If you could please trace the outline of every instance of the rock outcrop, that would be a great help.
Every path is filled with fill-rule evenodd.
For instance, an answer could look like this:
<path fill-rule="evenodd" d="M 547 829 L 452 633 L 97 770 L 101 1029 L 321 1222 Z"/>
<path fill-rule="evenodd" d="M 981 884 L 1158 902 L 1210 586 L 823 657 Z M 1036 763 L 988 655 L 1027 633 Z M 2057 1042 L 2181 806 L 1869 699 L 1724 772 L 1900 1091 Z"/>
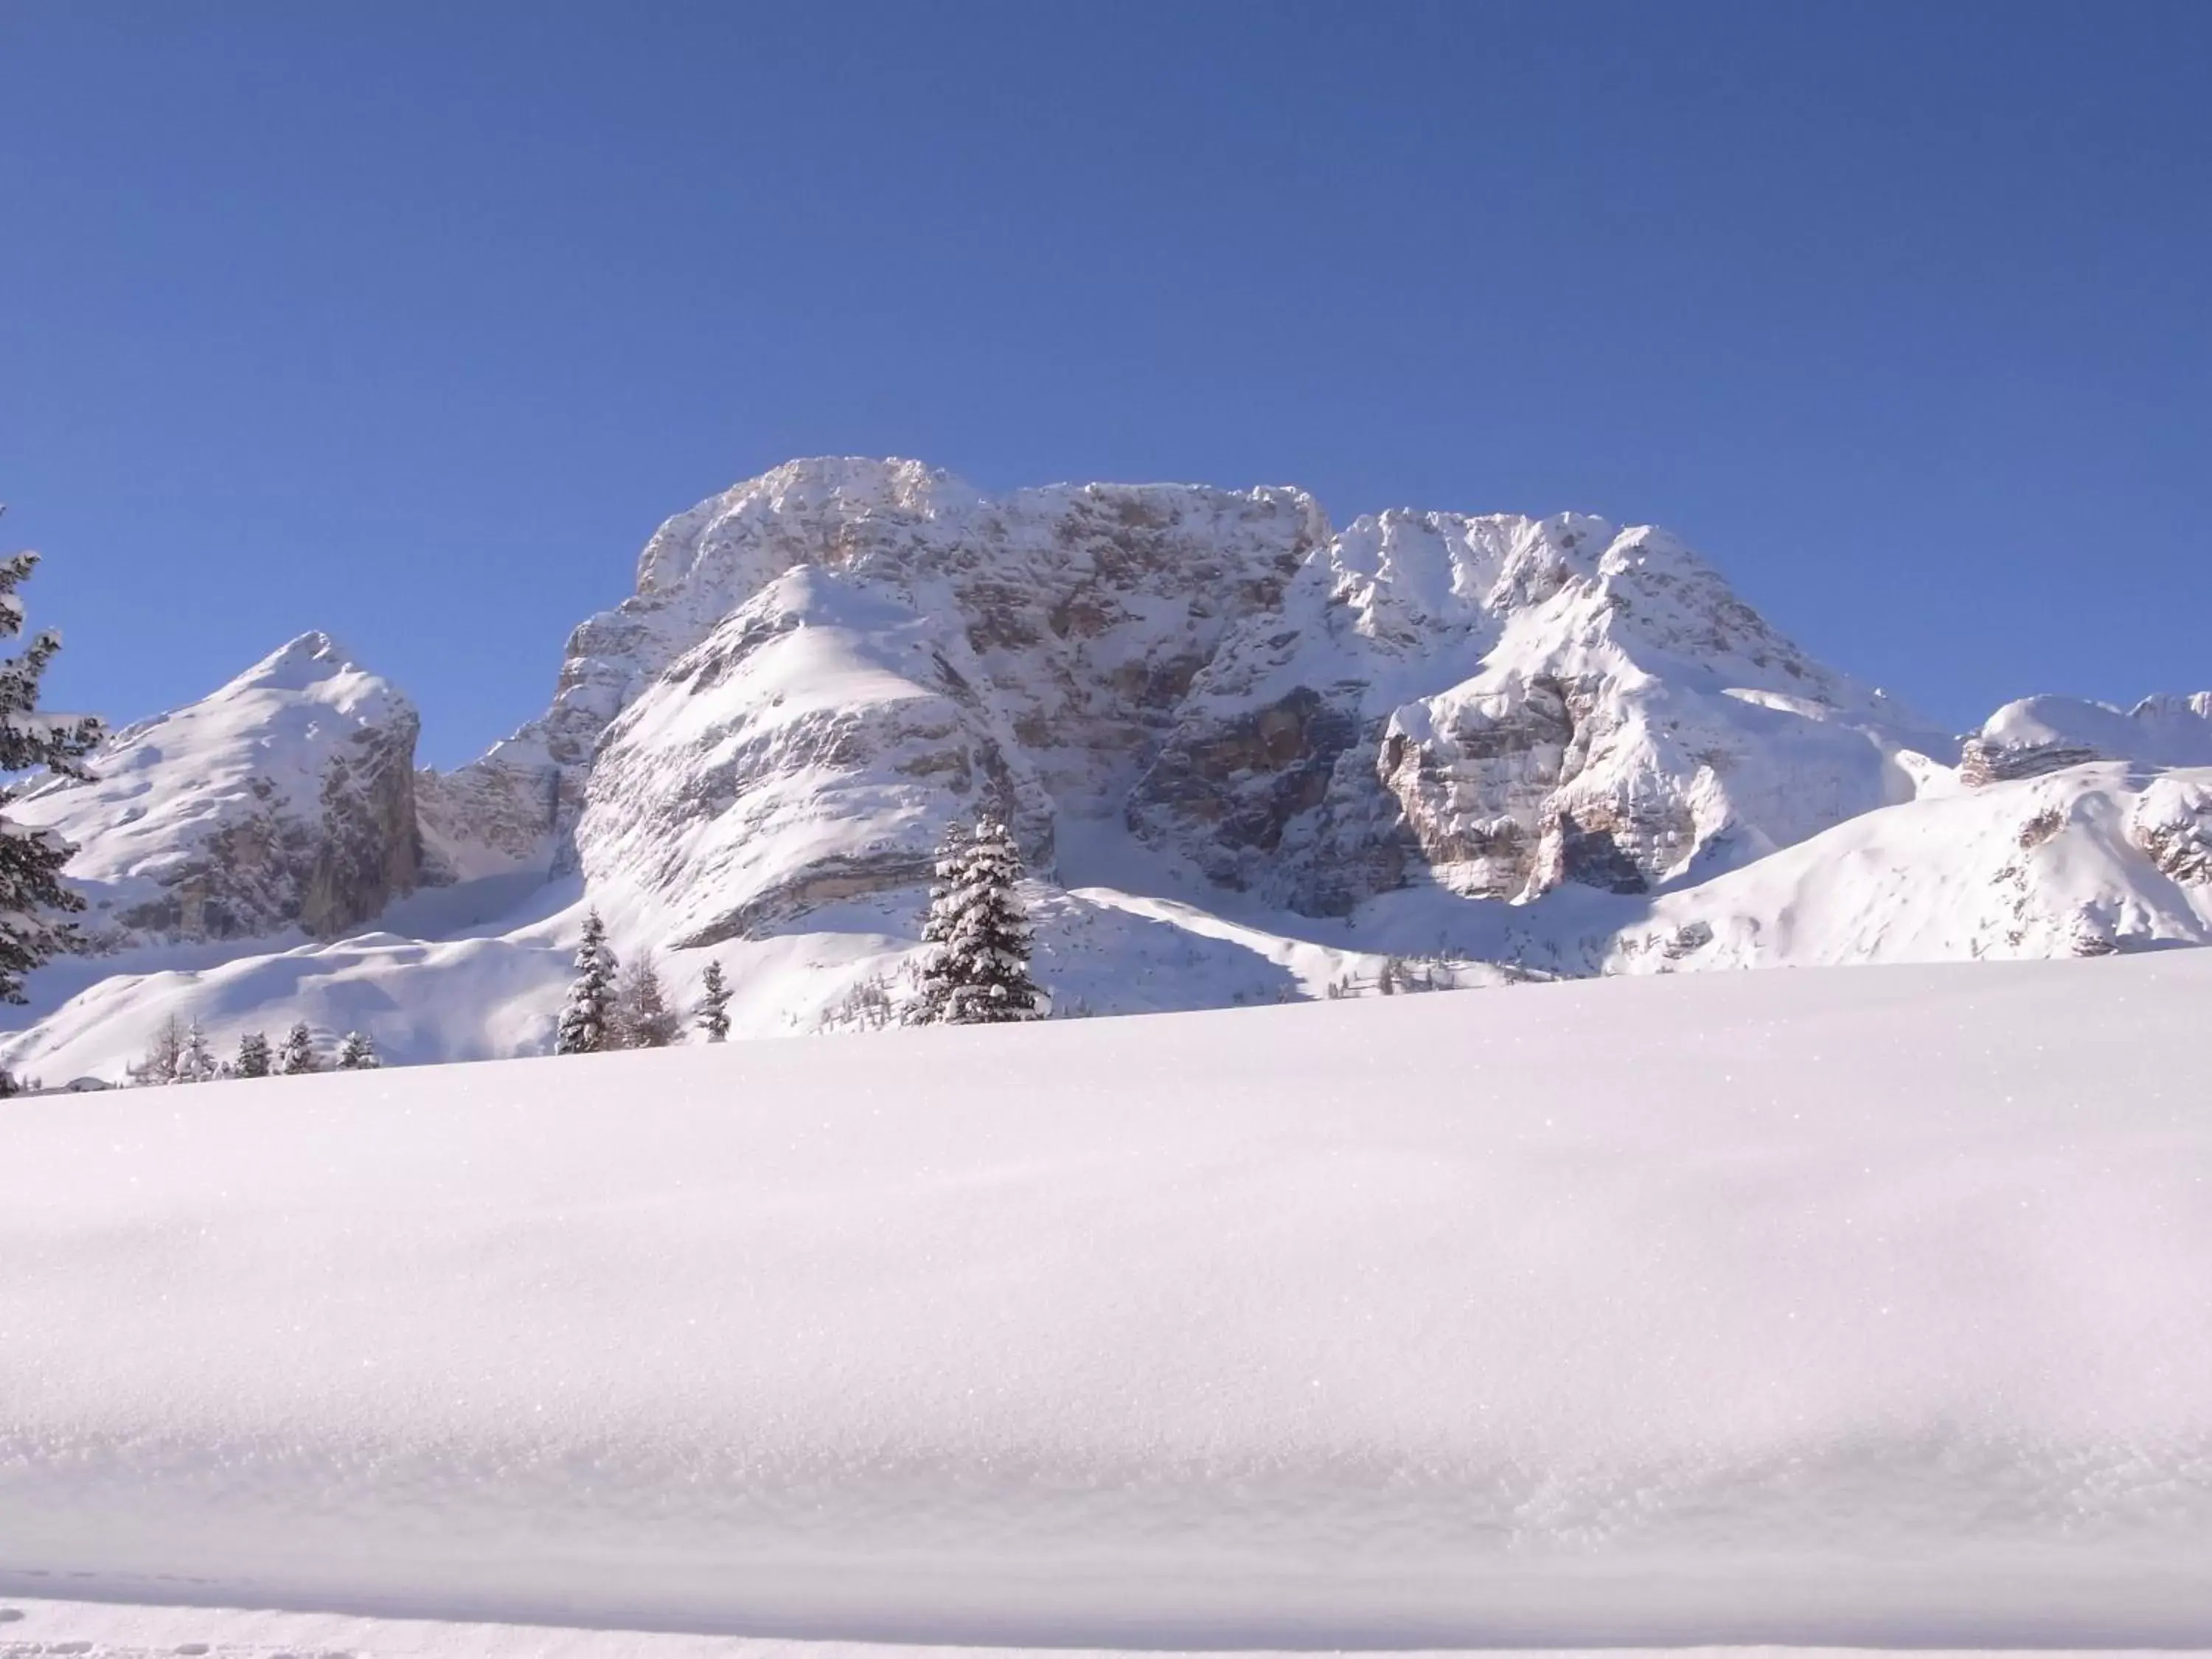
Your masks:
<path fill-rule="evenodd" d="M 2047 774 L 2097 760 L 2125 761 L 2160 768 L 2212 766 L 2212 691 L 2189 696 L 2160 695 L 2143 699 L 2130 709 L 2079 698 L 2047 695 L 2019 700 L 2000 708 L 1967 743 L 1960 776 L 1973 787 Z"/>
<path fill-rule="evenodd" d="M 1051 867 L 1051 802 L 993 697 L 965 631 L 817 566 L 802 564 L 785 571 L 673 664 L 607 727 L 587 779 L 574 841 L 583 872 L 594 891 L 630 894 L 653 906 L 672 945 L 704 945 L 748 936 L 819 906 L 928 881 L 935 847 L 951 818 L 985 810 L 1016 825 L 1033 869 Z"/>
<path fill-rule="evenodd" d="M 55 829 L 79 847 L 67 878 L 89 902 L 82 926 L 90 948 L 110 951 L 137 944 L 262 939 L 293 931 L 326 939 L 358 927 L 416 885 L 421 872 L 413 755 L 419 720 L 410 704 L 323 633 L 298 637 L 202 701 L 117 732 L 91 760 L 94 781 L 52 781 L 13 809 L 24 821 Z"/>
<path fill-rule="evenodd" d="M 2151 780 L 2134 802 L 2128 823 L 2128 838 L 2147 855 L 2160 872 L 2178 884 L 2212 888 L 2212 773 L 2170 773 Z"/>

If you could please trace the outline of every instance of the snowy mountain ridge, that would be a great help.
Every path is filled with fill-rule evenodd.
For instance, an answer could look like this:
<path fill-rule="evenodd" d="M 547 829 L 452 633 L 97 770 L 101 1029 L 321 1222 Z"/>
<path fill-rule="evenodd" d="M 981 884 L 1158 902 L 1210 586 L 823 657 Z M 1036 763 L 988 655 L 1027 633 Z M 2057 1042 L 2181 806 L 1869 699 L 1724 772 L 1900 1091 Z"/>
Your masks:
<path fill-rule="evenodd" d="M 1066 1007 L 1098 1012 L 1297 999 L 1383 980 L 1386 958 L 1421 957 L 1429 982 L 1486 984 L 1519 974 L 2102 951 L 2212 939 L 2212 695 L 2150 700 L 2131 713 L 2049 696 L 2007 706 L 1962 749 L 1890 696 L 1811 659 L 1667 532 L 1592 519 L 1389 511 L 1336 529 L 1296 489 L 1060 484 L 994 498 L 921 463 L 840 459 L 789 462 L 668 520 L 644 547 L 632 596 L 574 630 L 546 714 L 452 773 L 413 769 L 414 710 L 324 635 L 304 635 L 204 701 L 116 736 L 90 785 L 51 785 L 25 807 L 72 837 L 109 973 L 59 963 L 33 987 L 37 1022 L 0 1055 L 20 1069 L 113 1075 L 161 1017 L 198 1016 L 223 1033 L 293 1017 L 371 1025 L 384 1053 L 404 1060 L 532 1052 L 548 1030 L 583 904 L 601 908 L 620 946 L 669 948 L 679 991 L 714 953 L 731 971 L 741 1035 L 836 1024 L 872 984 L 896 992 L 931 850 L 949 823 L 987 809 L 1012 822 L 1032 866 L 1043 975 Z"/>
<path fill-rule="evenodd" d="M 325 633 L 308 633 L 288 643 L 197 703 L 119 730 L 99 750 L 94 781 L 52 778 L 10 811 L 25 822 L 57 830 L 78 847 L 68 875 L 90 902 L 85 928 L 95 950 L 112 951 L 139 944 L 333 935 L 359 927 L 414 887 L 417 877 L 413 749 L 420 721 L 410 702 Z"/>

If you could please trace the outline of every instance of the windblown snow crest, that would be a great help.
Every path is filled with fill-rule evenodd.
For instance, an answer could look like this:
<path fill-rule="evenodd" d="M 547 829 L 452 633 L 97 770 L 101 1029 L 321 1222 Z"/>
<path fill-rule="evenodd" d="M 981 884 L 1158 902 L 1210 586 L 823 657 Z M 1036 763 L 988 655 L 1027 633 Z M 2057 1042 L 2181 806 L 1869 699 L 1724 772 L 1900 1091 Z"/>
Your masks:
<path fill-rule="evenodd" d="M 918 884 L 946 823 L 987 810 L 1012 823 L 1032 868 L 1043 969 L 1064 1010 L 1101 1012 L 1294 999 L 1389 983 L 1391 958 L 1420 960 L 1419 983 L 1738 963 L 2090 952 L 2211 939 L 2212 698 L 2154 700 L 2131 714 L 2047 697 L 2009 706 L 1963 749 L 1889 696 L 1812 659 L 1666 532 L 1592 519 L 1389 512 L 1335 530 L 1297 489 L 1064 484 L 993 497 L 915 461 L 794 460 L 667 520 L 644 548 L 632 596 L 574 630 L 547 713 L 456 772 L 414 771 L 412 709 L 320 635 L 298 641 L 205 701 L 117 737 L 95 785 L 51 787 L 34 806 L 78 842 L 100 940 L 136 978 L 92 988 L 81 969 L 50 974 L 39 1024 L 9 1048 L 10 1064 L 112 1074 L 149 1024 L 181 1011 L 228 1026 L 263 1019 L 246 962 L 288 948 L 287 987 L 348 985 L 331 1017 L 368 1021 L 393 1059 L 527 1051 L 550 1020 L 579 904 L 599 905 L 620 942 L 674 949 L 678 980 L 726 956 L 741 1033 L 832 1026 L 879 1000 L 913 946 Z M 459 1038 L 477 979 L 499 1040 Z M 377 950 L 442 964 L 404 982 Z"/>

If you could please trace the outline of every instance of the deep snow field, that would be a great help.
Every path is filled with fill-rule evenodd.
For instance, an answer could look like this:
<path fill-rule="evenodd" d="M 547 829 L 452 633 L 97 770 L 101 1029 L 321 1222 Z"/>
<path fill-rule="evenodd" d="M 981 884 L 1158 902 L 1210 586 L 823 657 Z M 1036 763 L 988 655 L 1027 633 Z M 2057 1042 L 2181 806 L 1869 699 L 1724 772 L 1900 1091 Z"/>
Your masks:
<path fill-rule="evenodd" d="M 789 1641 L 1228 1648 L 1826 1644 L 1900 1647 L 2212 1646 L 2212 954 L 2183 950 L 2085 961 L 1656 976 L 992 1030 L 903 1032 L 20 1100 L 0 1109 L 0 1656 L 46 1651 L 793 1656 Z M 558 1631 L 362 1623 L 362 1619 L 508 1621 Z"/>

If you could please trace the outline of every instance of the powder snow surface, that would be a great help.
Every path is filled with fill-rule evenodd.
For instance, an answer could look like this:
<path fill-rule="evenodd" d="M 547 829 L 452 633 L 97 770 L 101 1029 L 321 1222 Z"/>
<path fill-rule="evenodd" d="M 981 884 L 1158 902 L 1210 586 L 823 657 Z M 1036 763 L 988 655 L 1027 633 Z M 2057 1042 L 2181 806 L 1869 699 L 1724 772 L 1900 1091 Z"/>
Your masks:
<path fill-rule="evenodd" d="M 2212 1644 L 2212 1121 L 2204 1094 L 2212 954 L 2188 951 L 2082 962 L 1663 977 L 977 1031 L 931 1031 L 22 1100 L 0 1114 L 0 1592 L 899 1641 L 1261 1645 L 1802 1642 L 1954 1645 Z"/>

